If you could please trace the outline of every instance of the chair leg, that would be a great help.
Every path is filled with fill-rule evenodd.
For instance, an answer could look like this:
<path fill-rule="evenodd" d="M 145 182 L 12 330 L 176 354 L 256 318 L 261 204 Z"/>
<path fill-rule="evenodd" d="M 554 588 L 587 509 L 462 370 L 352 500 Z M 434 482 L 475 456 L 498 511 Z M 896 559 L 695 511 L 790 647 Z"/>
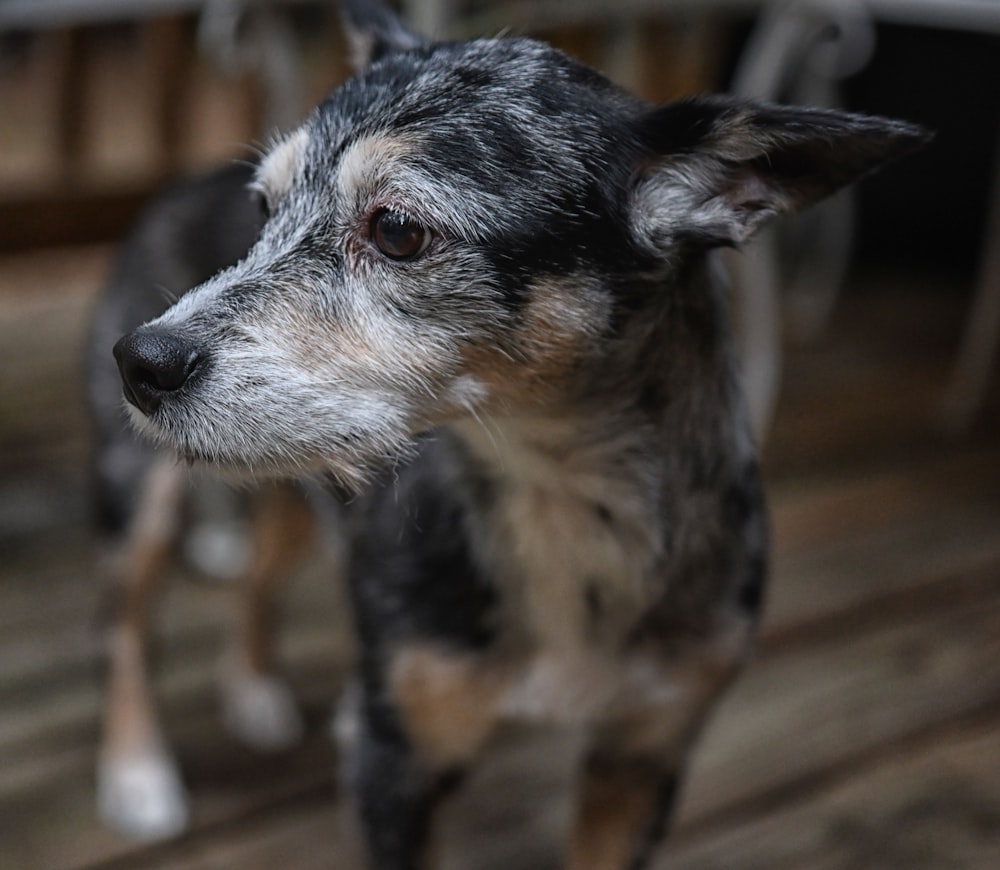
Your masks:
<path fill-rule="evenodd" d="M 731 258 L 729 262 L 733 270 L 736 291 L 735 300 L 741 335 L 743 376 L 752 430 L 758 444 L 764 444 L 772 422 L 780 384 L 782 359 L 781 336 L 781 306 L 778 287 L 777 241 L 772 229 L 765 229 L 747 249 Z"/>
<path fill-rule="evenodd" d="M 1000 143 L 998 143 L 993 177 L 992 198 L 983 246 L 983 255 L 975 298 L 967 317 L 963 337 L 942 408 L 943 424 L 950 433 L 959 434 L 965 431 L 974 423 L 984 404 L 1000 338 Z"/>

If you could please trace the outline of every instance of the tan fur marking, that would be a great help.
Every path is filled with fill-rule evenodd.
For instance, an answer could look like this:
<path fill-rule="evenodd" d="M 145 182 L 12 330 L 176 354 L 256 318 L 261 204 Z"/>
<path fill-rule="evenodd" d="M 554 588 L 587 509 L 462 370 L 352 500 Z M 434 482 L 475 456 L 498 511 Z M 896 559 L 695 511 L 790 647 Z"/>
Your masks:
<path fill-rule="evenodd" d="M 585 649 L 591 640 L 585 590 L 587 571 L 598 578 L 610 608 L 631 613 L 642 603 L 642 568 L 630 559 L 630 554 L 607 525 L 599 520 L 589 505 L 575 501 L 567 494 L 537 486 L 512 496 L 512 507 L 504 518 L 509 524 L 506 538 L 519 567 L 526 566 L 530 574 L 521 578 L 523 612 L 514 618 L 532 628 L 534 638 L 555 649 Z M 609 609 L 608 619 L 615 618 Z"/>
<path fill-rule="evenodd" d="M 443 355 L 408 339 L 402 328 L 384 318 L 373 317 L 364 323 L 352 314 L 344 316 L 342 323 L 308 318 L 289 308 L 286 328 L 282 333 L 286 356 L 292 368 L 305 371 L 305 377 L 316 383 L 337 384 L 354 391 L 365 391 L 408 401 L 413 394 L 431 396 L 440 391 L 440 370 L 443 366 Z M 336 354 L 329 353 L 329 348 L 336 348 Z M 433 418 L 429 421 L 436 424 L 438 420 Z"/>
<path fill-rule="evenodd" d="M 443 766 L 470 760 L 488 738 L 496 724 L 500 696 L 504 690 L 505 676 L 501 668 L 424 647 L 412 647 L 398 654 L 390 668 L 390 690 L 397 703 L 409 735 L 419 753 L 430 763 Z"/>
<path fill-rule="evenodd" d="M 637 842 L 653 813 L 662 779 L 657 767 L 637 763 L 611 771 L 587 771 L 581 793 L 581 801 L 568 866 L 572 870 L 619 870 L 627 866 L 635 851 Z"/>
<path fill-rule="evenodd" d="M 467 370 L 490 386 L 494 395 L 503 399 L 534 404 L 549 400 L 561 394 L 567 377 L 581 360 L 591 355 L 591 342 L 604 325 L 608 313 L 596 301 L 600 296 L 587 292 L 586 279 L 581 278 L 545 279 L 535 282 L 527 291 L 530 299 L 522 316 L 510 356 L 492 348 L 477 347 L 468 351 L 465 359 Z"/>
<path fill-rule="evenodd" d="M 661 706 L 652 706 L 608 729 L 611 741 L 618 751 L 627 755 L 643 755 L 661 758 L 664 764 L 680 763 L 714 702 L 735 677 L 744 661 L 751 634 L 750 623 L 736 617 L 727 619 L 709 641 L 695 644 L 686 652 L 676 651 L 673 655 L 651 650 L 644 656 L 635 660 L 648 675 L 641 682 L 671 687 L 676 700 Z"/>
<path fill-rule="evenodd" d="M 613 646 L 622 640 L 655 594 L 664 536 L 654 502 L 640 484 L 642 471 L 617 462 L 619 444 L 592 441 L 584 417 L 562 420 L 509 418 L 491 428 L 465 425 L 459 430 L 475 452 L 506 476 L 508 483 L 493 510 L 490 526 L 478 544 L 496 566 L 506 586 L 504 624 L 527 635 L 528 641 L 550 649 L 585 650 L 604 642 Z M 596 620 L 590 614 L 589 592 L 599 596 L 600 616 Z M 630 446 L 631 432 L 620 433 L 622 450 Z M 603 507 L 611 516 L 602 516 L 597 508 Z"/>
<path fill-rule="evenodd" d="M 341 379 L 349 379 L 351 373 L 366 375 L 374 366 L 387 367 L 391 360 L 375 334 L 363 334 L 342 324 L 329 324 L 304 320 L 297 323 L 294 335 L 294 344 L 290 346 L 296 362 L 304 364 L 307 371 L 313 372 L 334 369 Z M 336 359 L 332 361 L 327 347 L 337 347 Z"/>
<path fill-rule="evenodd" d="M 404 138 L 382 134 L 364 138 L 351 145 L 342 157 L 337 177 L 337 183 L 340 194 L 348 203 L 354 203 L 357 197 L 365 194 L 370 195 L 384 184 L 391 174 L 391 167 L 412 152 L 412 144 Z"/>

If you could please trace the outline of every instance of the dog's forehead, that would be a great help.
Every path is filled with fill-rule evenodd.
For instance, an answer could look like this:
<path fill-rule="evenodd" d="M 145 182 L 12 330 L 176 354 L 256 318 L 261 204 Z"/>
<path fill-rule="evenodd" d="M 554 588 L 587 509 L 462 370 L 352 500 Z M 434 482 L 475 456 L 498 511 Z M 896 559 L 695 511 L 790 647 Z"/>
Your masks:
<path fill-rule="evenodd" d="M 546 44 L 526 39 L 489 39 L 436 45 L 387 56 L 337 89 L 317 108 L 310 121 L 313 142 L 306 160 L 328 166 L 355 141 L 378 134 L 408 139 L 426 153 L 461 172 L 463 163 L 495 159 L 516 161 L 586 156 L 587 151 L 604 152 L 611 141 L 622 136 L 623 121 L 636 101 L 601 76 Z"/>
<path fill-rule="evenodd" d="M 357 125 L 390 124 L 399 127 L 414 125 L 423 126 L 458 117 L 469 123 L 468 109 L 475 107 L 492 109 L 485 121 L 501 116 L 537 113 L 545 117 L 554 114 L 566 119 L 576 114 L 587 121 L 599 105 L 620 103 L 626 95 L 599 74 L 546 44 L 527 39 L 487 39 L 436 44 L 420 49 L 388 55 L 332 93 L 319 109 L 320 115 L 335 124 Z"/>
<path fill-rule="evenodd" d="M 285 210 L 284 224 L 309 220 L 320 201 L 343 218 L 385 202 L 420 215 L 433 224 L 469 238 L 522 225 L 527 215 L 583 215 L 603 211 L 604 193 L 620 186 L 630 161 L 620 157 L 635 146 L 629 125 L 640 103 L 594 71 L 545 44 L 525 39 L 499 39 L 439 44 L 386 56 L 333 92 L 298 131 L 287 138 L 265 158 L 258 176 L 260 186 L 279 197 L 294 186 L 297 192 Z"/>

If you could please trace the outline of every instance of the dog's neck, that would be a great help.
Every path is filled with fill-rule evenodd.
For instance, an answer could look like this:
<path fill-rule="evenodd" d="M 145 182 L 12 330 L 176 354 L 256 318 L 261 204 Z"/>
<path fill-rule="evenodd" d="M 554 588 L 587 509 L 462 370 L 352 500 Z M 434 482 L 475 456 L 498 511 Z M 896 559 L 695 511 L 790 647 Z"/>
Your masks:
<path fill-rule="evenodd" d="M 472 473 L 484 484 L 476 489 L 486 497 L 471 500 L 466 523 L 482 562 L 505 590 L 503 606 L 514 611 L 504 623 L 522 636 L 508 639 L 533 646 L 582 649 L 596 640 L 594 610 L 602 609 L 599 633 L 619 635 L 649 599 L 650 579 L 662 558 L 665 538 L 656 482 L 634 432 L 622 431 L 616 440 L 596 436 L 583 418 L 537 416 L 461 422 L 452 427 L 471 455 Z"/>
<path fill-rule="evenodd" d="M 676 272 L 658 282 L 645 282 L 632 287 L 614 316 L 616 321 L 600 352 L 583 361 L 561 387 L 556 402 L 486 406 L 452 427 L 490 469 L 493 476 L 512 485 L 550 486 L 587 492 L 596 478 L 610 485 L 616 481 L 665 492 L 700 488 L 710 471 L 702 466 L 731 460 L 738 468 L 755 454 L 729 334 L 727 297 L 710 258 L 698 258 L 678 277 Z"/>
<path fill-rule="evenodd" d="M 752 453 L 728 347 L 718 340 L 725 327 L 722 299 L 705 281 L 704 286 L 689 287 L 631 314 L 599 370 L 585 373 L 589 387 L 579 400 L 553 407 L 515 408 L 500 416 L 483 414 L 450 426 L 470 450 L 493 495 L 471 522 L 480 528 L 481 544 L 510 576 L 504 580 L 523 586 L 522 604 L 547 644 L 576 645 L 593 641 L 594 621 L 587 608 L 602 610 L 601 627 L 617 637 L 659 595 L 675 561 L 685 559 L 690 528 L 707 527 L 705 514 L 717 509 L 709 495 Z"/>

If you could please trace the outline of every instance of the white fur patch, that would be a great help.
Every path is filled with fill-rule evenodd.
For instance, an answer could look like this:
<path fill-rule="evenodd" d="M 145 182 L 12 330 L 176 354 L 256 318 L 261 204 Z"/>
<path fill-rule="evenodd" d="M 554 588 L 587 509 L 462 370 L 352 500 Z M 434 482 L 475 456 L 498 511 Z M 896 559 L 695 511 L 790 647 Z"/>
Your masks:
<path fill-rule="evenodd" d="M 290 689 L 285 683 L 274 676 L 266 674 L 255 674 L 243 669 L 234 669 L 224 675 L 221 687 L 224 721 L 231 733 L 249 747 L 262 752 L 283 750 L 297 743 L 304 733 L 304 724 L 298 706 Z"/>
<path fill-rule="evenodd" d="M 350 211 L 357 215 L 367 214 L 379 206 L 393 206 L 411 214 L 429 226 L 466 239 L 482 238 L 496 222 L 496 215 L 506 213 L 511 204 L 500 195 L 478 188 L 473 197 L 461 181 L 451 182 L 445 177 L 432 176 L 412 159 L 412 155 L 420 152 L 420 136 L 411 133 L 407 139 L 384 134 L 362 138 L 347 149 L 341 160 L 337 176 L 338 200 L 348 204 Z"/>
<path fill-rule="evenodd" d="M 398 172 L 399 163 L 411 150 L 405 140 L 387 135 L 379 135 L 362 138 L 348 147 L 341 159 L 337 175 L 337 185 L 340 200 L 355 206 L 360 199 L 373 194 Z"/>
<path fill-rule="evenodd" d="M 159 840 L 177 835 L 187 827 L 188 819 L 187 799 L 175 761 L 166 751 L 158 746 L 125 754 L 102 757 L 97 770 L 97 798 L 100 815 L 107 824 L 127 836 L 143 840 Z"/>
<path fill-rule="evenodd" d="M 289 190 L 297 167 L 302 160 L 309 138 L 306 127 L 299 127 L 273 148 L 262 161 L 256 175 L 253 185 L 255 189 L 262 193 L 269 202 L 273 202 Z"/>

